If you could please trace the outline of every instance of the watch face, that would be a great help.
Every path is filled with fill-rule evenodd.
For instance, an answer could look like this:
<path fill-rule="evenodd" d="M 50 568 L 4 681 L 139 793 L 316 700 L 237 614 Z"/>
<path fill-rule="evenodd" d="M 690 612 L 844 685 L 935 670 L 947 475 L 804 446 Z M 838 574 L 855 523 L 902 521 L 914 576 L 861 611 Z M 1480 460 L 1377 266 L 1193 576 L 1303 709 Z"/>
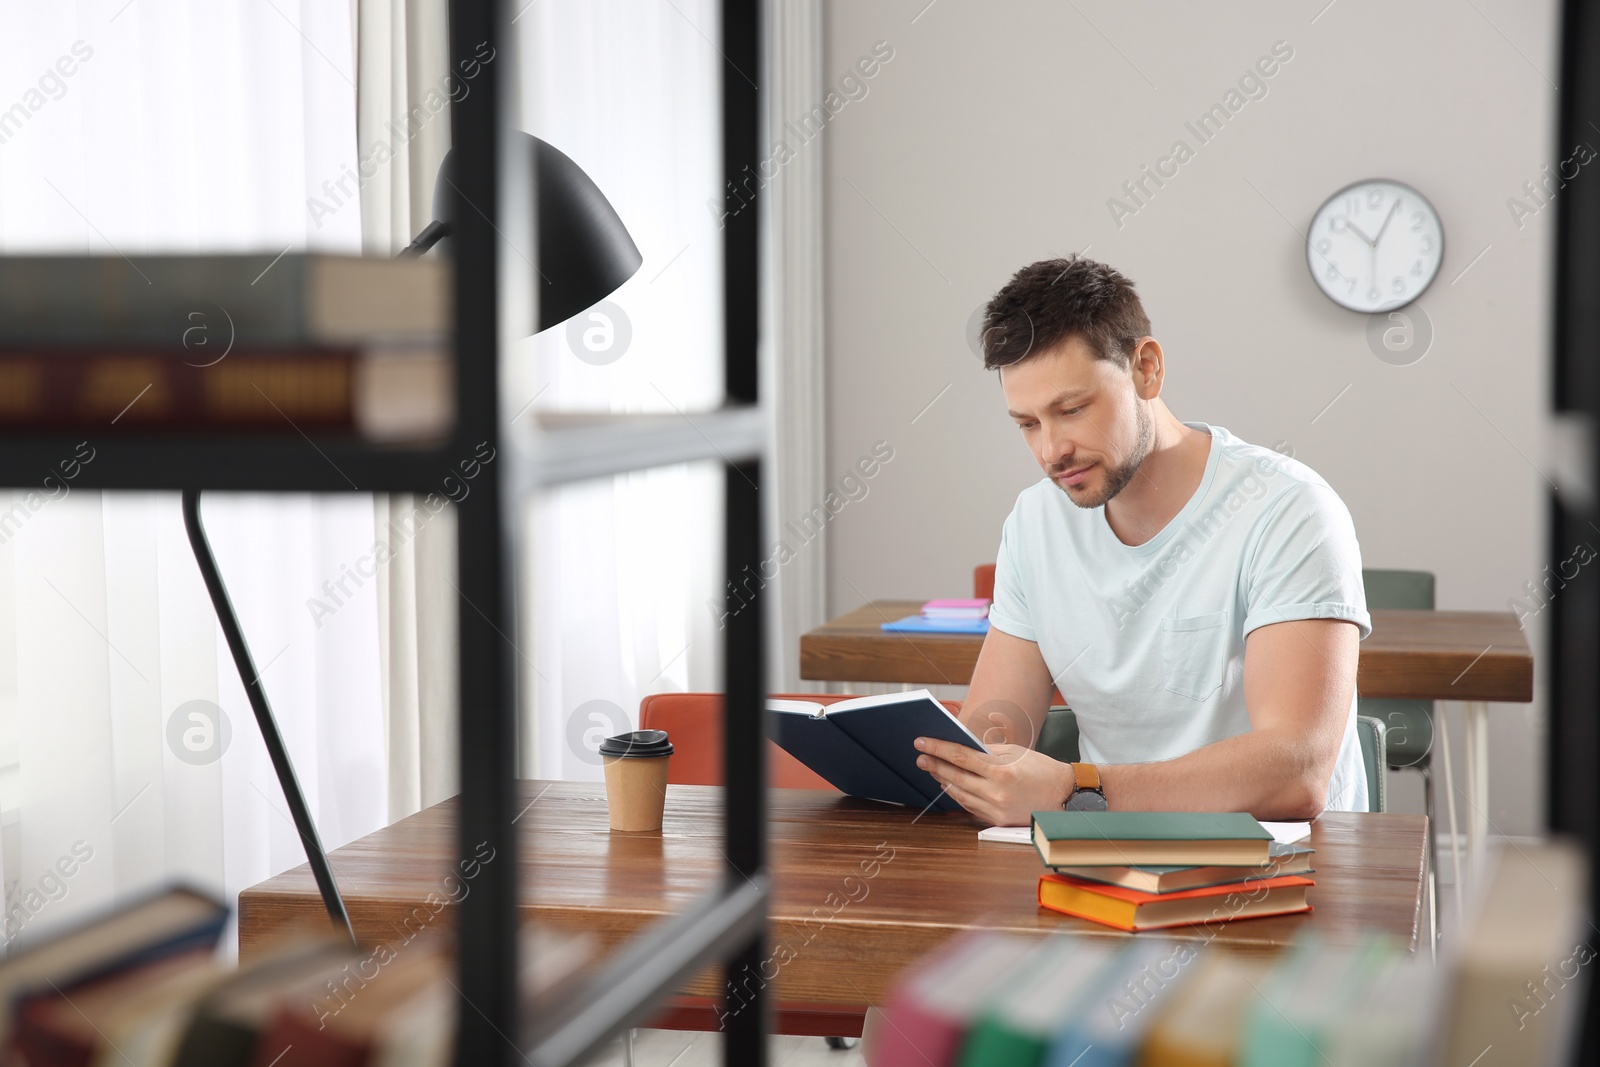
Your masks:
<path fill-rule="evenodd" d="M 1436 276 L 1442 262 L 1443 240 L 1439 218 L 1426 197 L 1405 184 L 1388 180 L 1369 180 L 1353 184 L 1331 196 L 1317 212 L 1308 231 L 1307 250 L 1308 265 L 1319 288 L 1338 305 L 1364 313 L 1392 310 L 1416 300 Z"/>
<path fill-rule="evenodd" d="M 1073 795 L 1066 802 L 1065 809 L 1072 811 L 1103 811 L 1108 810 L 1108 805 L 1103 793 L 1096 790 L 1088 790 L 1080 789 L 1074 791 Z"/>

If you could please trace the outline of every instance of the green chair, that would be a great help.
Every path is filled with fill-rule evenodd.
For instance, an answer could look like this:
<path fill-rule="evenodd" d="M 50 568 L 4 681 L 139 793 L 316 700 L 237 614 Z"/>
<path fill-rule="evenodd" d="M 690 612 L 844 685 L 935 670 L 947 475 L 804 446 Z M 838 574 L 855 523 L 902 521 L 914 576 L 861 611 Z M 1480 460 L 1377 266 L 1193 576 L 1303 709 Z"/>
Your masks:
<path fill-rule="evenodd" d="M 1382 720 L 1374 717 L 1358 715 L 1356 722 L 1357 733 L 1368 790 L 1369 800 L 1368 812 L 1387 813 L 1386 767 L 1388 762 L 1387 757 L 1386 726 Z"/>
<path fill-rule="evenodd" d="M 1049 709 L 1035 749 L 1060 762 L 1069 763 L 1078 761 L 1080 757 L 1078 728 L 1075 715 L 1068 706 L 1054 706 Z"/>
<path fill-rule="evenodd" d="M 1358 715 L 1380 719 L 1386 727 L 1387 766 L 1394 770 L 1413 768 L 1422 776 L 1425 812 L 1427 819 L 1426 843 L 1428 874 L 1430 932 L 1437 938 L 1437 912 L 1436 825 L 1431 760 L 1434 735 L 1433 702 L 1385 698 L 1358 697 Z M 1435 605 L 1435 580 L 1432 572 L 1403 570 L 1363 569 L 1363 581 L 1368 609 L 1434 610 Z"/>

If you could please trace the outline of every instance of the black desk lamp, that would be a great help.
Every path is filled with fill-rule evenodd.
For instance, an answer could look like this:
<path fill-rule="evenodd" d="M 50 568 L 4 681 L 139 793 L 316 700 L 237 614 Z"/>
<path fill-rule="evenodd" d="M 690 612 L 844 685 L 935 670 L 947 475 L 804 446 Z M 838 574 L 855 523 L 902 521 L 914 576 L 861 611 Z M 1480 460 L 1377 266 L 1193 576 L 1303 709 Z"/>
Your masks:
<path fill-rule="evenodd" d="M 530 153 L 535 178 L 538 263 L 551 266 L 551 273 L 539 272 L 538 302 L 539 316 L 536 333 L 554 326 L 606 298 L 637 271 L 643 258 L 612 206 L 586 173 L 565 154 L 528 133 L 511 133 L 511 143 Z M 199 490 L 183 490 L 182 503 L 186 530 L 215 611 L 247 695 L 324 904 L 333 922 L 355 943 L 352 926 L 233 607 L 206 538 L 199 511 Z M 454 197 L 452 149 L 443 160 L 436 185 L 433 210 L 435 217 L 399 256 L 418 257 L 449 237 Z"/>
<path fill-rule="evenodd" d="M 557 268 L 552 276 L 540 271 L 538 332 L 559 324 L 610 295 L 637 271 L 643 258 L 611 204 L 584 171 L 562 152 L 530 134 L 520 131 L 509 135 L 514 149 L 529 152 L 536 186 L 537 262 Z M 418 256 L 450 237 L 450 217 L 455 203 L 453 149 L 444 157 L 436 183 L 433 206 L 434 219 L 399 256 Z"/>

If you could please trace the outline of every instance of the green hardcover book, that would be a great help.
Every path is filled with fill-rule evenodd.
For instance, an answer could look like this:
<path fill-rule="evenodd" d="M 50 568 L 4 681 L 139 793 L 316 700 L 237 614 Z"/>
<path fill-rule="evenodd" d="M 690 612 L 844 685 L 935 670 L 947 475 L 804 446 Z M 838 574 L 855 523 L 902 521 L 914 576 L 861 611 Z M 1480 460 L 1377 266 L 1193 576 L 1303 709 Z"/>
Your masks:
<path fill-rule="evenodd" d="M 1033 840 L 1046 866 L 1123 866 L 1146 865 L 1191 866 L 1258 866 L 1269 862 L 1273 835 L 1247 813 L 1145 812 L 1082 812 L 1058 810 L 1032 813 Z"/>
<path fill-rule="evenodd" d="M 1260 991 L 1260 996 L 1249 1013 L 1238 1063 L 1241 1067 L 1324 1067 L 1343 1019 L 1349 1014 L 1360 995 L 1396 950 L 1384 939 L 1372 938 L 1355 947 L 1326 945 L 1317 938 L 1307 938 L 1298 943 Z"/>
<path fill-rule="evenodd" d="M 958 1067 L 1039 1067 L 1063 1021 L 1079 1010 L 1079 1001 L 1104 985 L 1102 977 L 1118 952 L 1112 941 L 1059 935 L 1044 941 L 1018 969 L 1014 979 L 979 1017 L 963 1047 Z"/>

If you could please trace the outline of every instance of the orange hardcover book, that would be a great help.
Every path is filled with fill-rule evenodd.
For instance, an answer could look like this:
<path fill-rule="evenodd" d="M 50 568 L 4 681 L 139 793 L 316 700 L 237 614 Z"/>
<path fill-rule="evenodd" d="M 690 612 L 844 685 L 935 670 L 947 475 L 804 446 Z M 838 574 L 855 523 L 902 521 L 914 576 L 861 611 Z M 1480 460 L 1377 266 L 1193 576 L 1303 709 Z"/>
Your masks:
<path fill-rule="evenodd" d="M 1304 891 L 1315 884 L 1313 880 L 1295 875 L 1243 881 L 1162 894 L 1151 893 L 1055 874 L 1044 874 L 1038 883 L 1038 900 L 1042 907 L 1131 932 L 1159 928 L 1310 911 Z"/>

